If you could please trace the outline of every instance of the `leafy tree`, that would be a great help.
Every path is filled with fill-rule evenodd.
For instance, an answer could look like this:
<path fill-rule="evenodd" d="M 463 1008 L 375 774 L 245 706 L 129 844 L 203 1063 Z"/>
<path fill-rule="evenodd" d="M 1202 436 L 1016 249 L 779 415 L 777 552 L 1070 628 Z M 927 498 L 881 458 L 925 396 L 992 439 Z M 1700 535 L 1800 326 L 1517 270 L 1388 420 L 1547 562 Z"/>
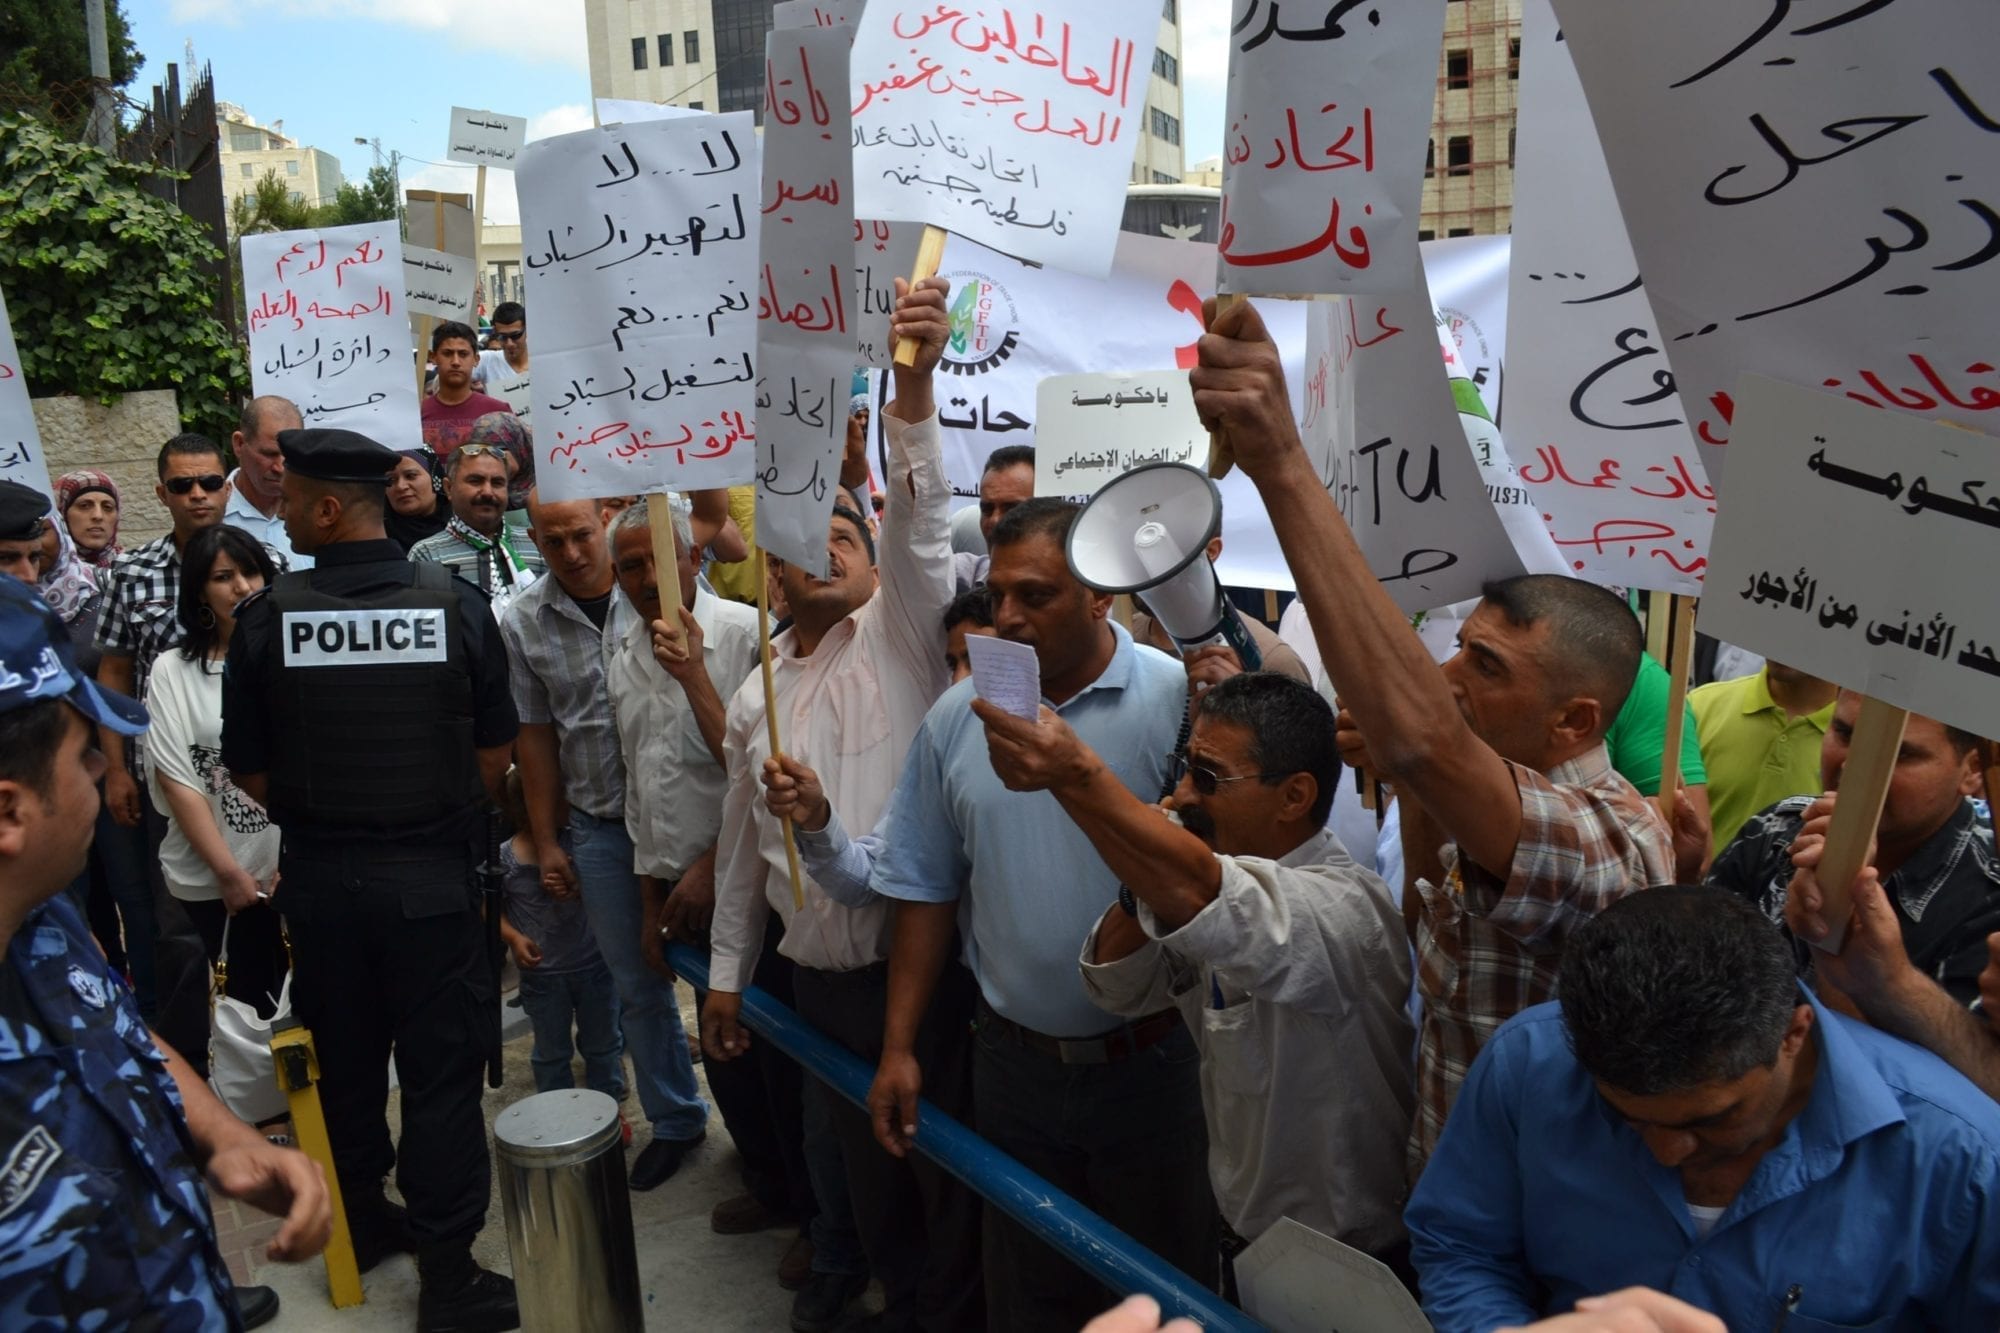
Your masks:
<path fill-rule="evenodd" d="M 273 167 L 254 183 L 253 192 L 232 198 L 228 229 L 232 237 L 250 234 L 303 229 L 314 225 L 316 208 L 301 201 L 295 201 L 285 179 Z"/>
<path fill-rule="evenodd" d="M 233 429 L 234 407 L 249 386 L 245 355 L 225 324 L 214 316 L 222 258 L 195 221 L 145 187 L 161 170 L 128 163 L 59 136 L 34 118 L 0 117 L 0 274 L 26 377 L 34 392 L 84 395 L 106 402 L 125 392 L 161 388 L 177 390 L 183 426 L 221 440 Z"/>
<path fill-rule="evenodd" d="M 91 109 L 87 83 L 91 76 L 87 30 L 82 0 L 5 0 L 0 3 L 0 92 L 6 95 L 8 109 L 40 116 L 73 137 L 80 134 Z M 118 89 L 130 84 L 144 64 L 133 42 L 126 18 L 117 0 L 106 0 L 106 23 L 111 84 Z"/>
<path fill-rule="evenodd" d="M 316 210 L 315 224 L 321 226 L 339 226 L 401 217 L 400 199 L 395 178 L 387 166 L 378 165 L 370 168 L 364 183 L 345 182 L 339 187 L 334 202 Z"/>

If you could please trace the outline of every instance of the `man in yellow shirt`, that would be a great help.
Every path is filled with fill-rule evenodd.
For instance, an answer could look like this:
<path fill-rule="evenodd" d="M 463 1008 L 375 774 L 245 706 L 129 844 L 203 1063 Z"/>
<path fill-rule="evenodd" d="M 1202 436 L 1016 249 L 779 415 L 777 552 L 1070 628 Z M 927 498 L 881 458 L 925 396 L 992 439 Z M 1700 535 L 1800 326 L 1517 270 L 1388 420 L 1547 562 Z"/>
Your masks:
<path fill-rule="evenodd" d="M 1823 739 L 1834 710 L 1837 686 L 1780 663 L 1768 662 L 1757 674 L 1702 686 L 1689 693 L 1701 750 L 1707 769 L 1713 831 L 1712 852 L 1727 846 L 1748 819 L 1781 799 L 1820 791 L 1820 757 Z"/>

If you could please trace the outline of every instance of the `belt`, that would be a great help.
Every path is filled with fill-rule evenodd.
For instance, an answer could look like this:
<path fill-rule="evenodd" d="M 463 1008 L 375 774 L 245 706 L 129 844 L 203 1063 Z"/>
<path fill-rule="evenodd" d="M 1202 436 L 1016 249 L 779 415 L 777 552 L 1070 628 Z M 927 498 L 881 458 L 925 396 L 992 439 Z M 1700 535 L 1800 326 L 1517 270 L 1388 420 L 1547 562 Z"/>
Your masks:
<path fill-rule="evenodd" d="M 879 990 L 886 986 L 889 964 L 884 960 L 853 969 L 837 971 L 798 964 L 798 971 L 811 975 L 817 983 L 836 989 Z"/>
<path fill-rule="evenodd" d="M 1058 1038 L 1027 1028 L 997 1013 L 982 997 L 978 1006 L 978 1025 L 981 1030 L 990 1030 L 1020 1045 L 1048 1056 L 1064 1064 L 1112 1064 L 1126 1060 L 1167 1039 L 1183 1028 L 1182 1016 L 1177 1009 L 1164 1010 L 1119 1027 L 1098 1036 L 1086 1038 Z"/>

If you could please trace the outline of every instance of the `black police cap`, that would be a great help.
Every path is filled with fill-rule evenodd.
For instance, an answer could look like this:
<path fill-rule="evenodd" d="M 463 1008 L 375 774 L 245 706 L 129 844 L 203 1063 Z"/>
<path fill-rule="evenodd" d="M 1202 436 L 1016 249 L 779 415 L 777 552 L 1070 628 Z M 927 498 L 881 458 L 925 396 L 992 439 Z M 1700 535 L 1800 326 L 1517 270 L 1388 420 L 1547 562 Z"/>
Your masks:
<path fill-rule="evenodd" d="M 46 520 L 53 508 L 49 497 L 25 485 L 9 480 L 0 480 L 0 541 L 30 541 L 42 537 Z"/>
<path fill-rule="evenodd" d="M 286 468 L 303 477 L 338 483 L 386 483 L 398 461 L 398 455 L 387 447 L 357 432 L 336 428 L 302 428 L 278 432 L 277 438 Z"/>

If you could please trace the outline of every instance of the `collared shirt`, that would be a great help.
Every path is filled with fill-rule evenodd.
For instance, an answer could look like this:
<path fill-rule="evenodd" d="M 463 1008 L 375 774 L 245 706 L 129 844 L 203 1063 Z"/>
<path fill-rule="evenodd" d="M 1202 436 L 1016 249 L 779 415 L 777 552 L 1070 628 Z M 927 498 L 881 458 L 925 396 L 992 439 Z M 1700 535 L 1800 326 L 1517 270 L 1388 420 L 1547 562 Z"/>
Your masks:
<path fill-rule="evenodd" d="M 1085 988 L 1097 1005 L 1132 1018 L 1178 1006 L 1201 1052 L 1201 1086 L 1209 1133 L 1209 1172 L 1224 1218 L 1237 1234 L 1252 1241 L 1285 1216 L 1364 1251 L 1379 1252 L 1402 1240 L 1403 1152 L 1412 1118 L 1411 1026 L 1405 1010 L 1411 971 L 1400 910 L 1382 879 L 1355 866 L 1331 831 L 1324 829 L 1278 860 L 1218 855 L 1222 876 L 1218 897 L 1177 930 L 1167 931 L 1141 901 L 1138 921 L 1152 941 L 1121 960 L 1095 964 L 1096 929 L 1083 942 L 1079 963 Z"/>
<path fill-rule="evenodd" d="M 1662 1166 L 1607 1103 L 1569 1049 L 1558 1005 L 1539 1005 L 1502 1027 L 1479 1058 L 1406 1213 L 1427 1314 L 1440 1333 L 1518 1325 L 1570 1308 L 1578 1298 L 1639 1284 L 1658 1289 L 1718 1315 L 1730 1330 L 1985 1329 L 2000 1327 L 2000 1107 L 1928 1053 L 1813 1004 L 1819 1060 L 1809 1098 L 1705 1237 L 1696 1232 L 1679 1171 Z M 1780 1314 L 1791 1291 L 1799 1295 L 1790 1317 Z"/>
<path fill-rule="evenodd" d="M 1443 849 L 1445 886 L 1419 880 L 1420 903 L 1414 931 L 1418 985 L 1424 1004 L 1417 1071 L 1418 1109 L 1410 1147 L 1413 1176 L 1434 1148 L 1461 1082 L 1485 1040 L 1514 1013 L 1553 997 L 1562 947 L 1573 928 L 1632 891 L 1675 881 L 1669 834 L 1655 807 L 1612 769 L 1602 744 L 1542 775 L 1509 762 L 1521 801 L 1522 821 L 1513 861 L 1504 880 L 1462 857 L 1454 843 Z"/>
<path fill-rule="evenodd" d="M 660 666 L 652 651 L 650 626 L 634 614 L 621 638 L 612 641 L 606 686 L 625 759 L 624 821 L 634 846 L 635 872 L 674 881 L 718 840 L 727 773 L 709 750 L 683 687 Z M 691 611 L 703 634 L 703 660 L 710 680 L 725 703 L 758 672 L 758 611 L 698 589 Z"/>
<path fill-rule="evenodd" d="M 946 682 L 941 617 L 954 594 L 949 556 L 948 510 L 951 492 L 943 470 L 936 416 L 912 425 L 884 416 L 891 451 L 878 590 L 868 602 L 826 633 L 811 656 L 797 657 L 795 629 L 773 639 L 775 693 L 784 751 L 818 772 L 831 804 L 852 827 L 872 828 L 886 805 L 913 736 Z M 763 809 L 761 771 L 770 750 L 761 680 L 752 678 L 730 699 L 726 717 L 727 790 L 724 798 L 712 940 L 711 983 L 717 990 L 742 991 L 755 967 L 768 909 L 778 911 L 787 928 L 779 951 L 801 965 L 829 971 L 851 971 L 887 958 L 889 905 L 852 909 L 834 903 L 810 880 L 804 883 L 805 908 L 795 912 L 781 825 Z"/>
<path fill-rule="evenodd" d="M 1978 995 L 1977 978 L 1987 962 L 1986 935 L 2000 930 L 2000 859 L 1996 859 L 1990 822 L 1979 817 L 1972 801 L 1962 798 L 1953 814 L 1883 885 L 1898 919 L 1910 963 L 1939 982 L 1959 1003 L 1969 1005 Z M 1784 911 L 1792 875 L 1791 848 L 1814 796 L 1798 796 L 1780 802 L 1749 820 L 1735 840 L 1716 857 L 1705 882 L 1734 891 L 1788 932 L 1803 979 L 1813 977 L 1813 949 L 1789 934 Z"/>
<path fill-rule="evenodd" d="M 975 690 L 969 678 L 948 690 L 924 721 L 896 791 L 888 843 L 873 869 L 872 888 L 888 898 L 935 903 L 970 899 L 964 956 L 988 1004 L 1005 1019 L 1057 1038 L 1086 1038 L 1107 1032 L 1120 1021 L 1090 999 L 1076 965 L 1076 949 L 1115 898 L 1119 882 L 1050 792 L 1010 792 L 993 771 L 983 725 L 969 708 Z M 1054 709 L 1141 800 L 1159 799 L 1188 687 L 1181 663 L 1133 641 L 1121 625 L 1109 623 L 1116 649 L 1098 679 Z M 847 827 L 870 827 L 847 818 Z"/>
<path fill-rule="evenodd" d="M 181 563 L 179 549 L 170 533 L 118 556 L 104 579 L 105 595 L 94 642 L 99 652 L 129 656 L 134 662 L 133 694 L 141 698 L 153 663 L 159 654 L 180 641 L 182 634 L 176 615 Z"/>
<path fill-rule="evenodd" d="M 176 1086 L 124 983 L 113 976 L 67 895 L 60 895 L 30 912 L 9 943 L 0 973 L 0 1264 L 0 1326 L 12 1333 L 61 1333 L 80 1328 L 240 1329 L 230 1278 L 217 1245 L 208 1199 Z"/>
<path fill-rule="evenodd" d="M 1752 816 L 1787 797 L 1821 791 L 1820 759 L 1823 739 L 1834 712 L 1833 700 L 1817 711 L 1791 718 L 1772 698 L 1765 669 L 1748 676 L 1701 686 L 1688 695 L 1709 777 L 1708 789 L 1714 850 L 1726 848 Z"/>
<path fill-rule="evenodd" d="M 603 630 L 595 626 L 553 575 L 544 575 L 514 598 L 499 620 L 510 663 L 510 683 L 521 724 L 552 724 L 557 738 L 564 795 L 569 805 L 599 819 L 619 821 L 623 819 L 626 776 L 607 686 L 607 654 L 624 636 L 627 624 L 637 618 L 623 594 L 613 585 Z"/>
<path fill-rule="evenodd" d="M 507 605 L 547 569 L 542 555 L 525 532 L 504 524 L 498 538 L 482 548 L 457 533 L 449 520 L 446 529 L 416 543 L 408 551 L 409 560 L 445 563 L 453 572 L 486 593 L 496 618 L 503 618 Z M 482 576 L 482 555 L 487 556 Z"/>
<path fill-rule="evenodd" d="M 224 522 L 250 533 L 269 549 L 283 553 L 292 571 L 312 568 L 313 559 L 294 550 L 284 525 L 282 502 L 274 506 L 272 514 L 266 515 L 255 506 L 242 487 L 240 466 L 229 474 L 232 490 L 224 512 Z"/>

